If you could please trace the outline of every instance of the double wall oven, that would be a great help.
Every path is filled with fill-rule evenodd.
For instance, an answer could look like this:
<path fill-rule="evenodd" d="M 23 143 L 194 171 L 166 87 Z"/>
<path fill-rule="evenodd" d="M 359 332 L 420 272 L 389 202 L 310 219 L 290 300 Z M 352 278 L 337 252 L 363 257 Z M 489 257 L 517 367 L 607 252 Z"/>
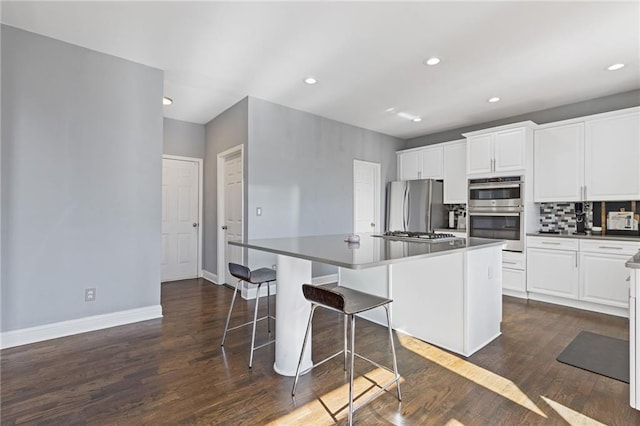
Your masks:
<path fill-rule="evenodd" d="M 506 241 L 505 250 L 522 252 L 524 248 L 524 225 L 523 214 L 524 210 L 523 187 L 524 183 L 522 176 L 504 177 L 473 179 L 469 179 L 468 216 L 468 232 L 470 237 L 497 239 Z"/>

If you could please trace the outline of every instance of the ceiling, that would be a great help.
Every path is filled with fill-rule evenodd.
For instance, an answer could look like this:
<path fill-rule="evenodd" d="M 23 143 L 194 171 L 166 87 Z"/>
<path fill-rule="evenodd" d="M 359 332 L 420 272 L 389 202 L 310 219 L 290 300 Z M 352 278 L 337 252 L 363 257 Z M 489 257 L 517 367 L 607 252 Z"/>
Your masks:
<path fill-rule="evenodd" d="M 568 104 L 640 88 L 640 2 L 272 2 L 1 2 L 2 23 L 164 70 L 164 94 L 174 99 L 174 105 L 164 107 L 164 117 L 204 124 L 247 95 L 404 139 Z M 437 66 L 425 66 L 423 60 L 435 56 L 442 60 Z M 606 71 L 607 66 L 621 62 L 627 65 L 618 71 Z M 302 80 L 312 75 L 319 83 L 306 86 Z M 486 101 L 495 95 L 503 99 L 495 104 Z M 411 117 L 422 117 L 422 122 L 412 122 Z"/>

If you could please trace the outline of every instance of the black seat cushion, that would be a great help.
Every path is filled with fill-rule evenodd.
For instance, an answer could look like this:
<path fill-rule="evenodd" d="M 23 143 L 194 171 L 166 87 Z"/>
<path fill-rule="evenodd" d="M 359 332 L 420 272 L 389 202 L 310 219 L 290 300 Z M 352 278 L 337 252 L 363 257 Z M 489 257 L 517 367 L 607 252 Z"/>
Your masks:
<path fill-rule="evenodd" d="M 315 286 L 308 284 L 303 284 L 303 293 L 306 299 L 311 302 L 337 310 L 349 315 L 366 311 L 392 302 L 392 299 L 377 296 L 367 293 L 333 284 L 322 286 Z"/>

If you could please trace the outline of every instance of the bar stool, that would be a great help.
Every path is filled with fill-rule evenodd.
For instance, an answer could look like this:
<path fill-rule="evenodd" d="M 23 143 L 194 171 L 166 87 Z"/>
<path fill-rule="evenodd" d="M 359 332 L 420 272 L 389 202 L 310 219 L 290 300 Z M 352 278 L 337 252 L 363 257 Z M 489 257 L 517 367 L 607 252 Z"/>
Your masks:
<path fill-rule="evenodd" d="M 349 384 L 349 410 L 348 417 L 350 426 L 352 424 L 353 412 L 367 403 L 396 382 L 398 400 L 401 401 L 400 376 L 398 372 L 396 355 L 390 321 L 389 306 L 392 300 L 332 284 L 317 286 L 303 284 L 302 288 L 304 296 L 311 304 L 311 310 L 293 385 L 292 396 L 294 396 L 300 372 L 300 368 L 312 323 L 312 319 L 316 308 L 321 307 L 342 313 L 344 317 L 344 349 L 328 357 L 311 367 L 308 371 L 339 355 L 344 353 L 344 367 L 346 371 L 347 353 L 350 353 Z M 393 362 L 393 371 L 387 367 L 381 365 L 355 352 L 355 315 L 381 306 L 385 307 L 388 325 L 388 332 Z M 354 355 L 378 367 L 386 370 L 394 374 L 394 379 L 379 389 L 365 401 L 354 407 L 353 400 L 354 366 Z M 350 323 L 350 349 L 347 348 L 347 318 Z"/>
<path fill-rule="evenodd" d="M 238 279 L 232 299 L 228 314 L 221 345 L 224 346 L 227 332 L 248 325 L 253 324 L 252 338 L 251 343 L 251 351 L 249 363 L 249 368 L 252 368 L 254 351 L 275 342 L 273 339 L 255 348 L 256 323 L 267 318 L 268 331 L 271 335 L 270 319 L 277 319 L 270 315 L 270 305 L 269 301 L 270 293 L 269 283 L 276 280 L 276 271 L 268 268 L 262 268 L 252 271 L 245 266 L 229 262 L 228 266 L 231 275 Z M 252 284 L 257 285 L 257 290 L 253 321 L 229 328 L 230 320 L 239 286 L 242 281 Z M 257 316 L 260 296 L 259 295 L 261 285 L 267 282 L 267 316 L 259 318 Z"/>

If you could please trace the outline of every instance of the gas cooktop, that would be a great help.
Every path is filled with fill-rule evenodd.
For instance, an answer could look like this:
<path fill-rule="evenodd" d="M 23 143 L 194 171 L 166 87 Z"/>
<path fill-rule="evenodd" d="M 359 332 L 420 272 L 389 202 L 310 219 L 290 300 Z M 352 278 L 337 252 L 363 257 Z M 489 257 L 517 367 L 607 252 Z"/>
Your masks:
<path fill-rule="evenodd" d="M 448 233 L 438 233 L 399 231 L 388 231 L 381 235 L 375 235 L 375 236 L 393 240 L 408 241 L 432 242 L 447 241 L 458 239 L 454 234 Z"/>

